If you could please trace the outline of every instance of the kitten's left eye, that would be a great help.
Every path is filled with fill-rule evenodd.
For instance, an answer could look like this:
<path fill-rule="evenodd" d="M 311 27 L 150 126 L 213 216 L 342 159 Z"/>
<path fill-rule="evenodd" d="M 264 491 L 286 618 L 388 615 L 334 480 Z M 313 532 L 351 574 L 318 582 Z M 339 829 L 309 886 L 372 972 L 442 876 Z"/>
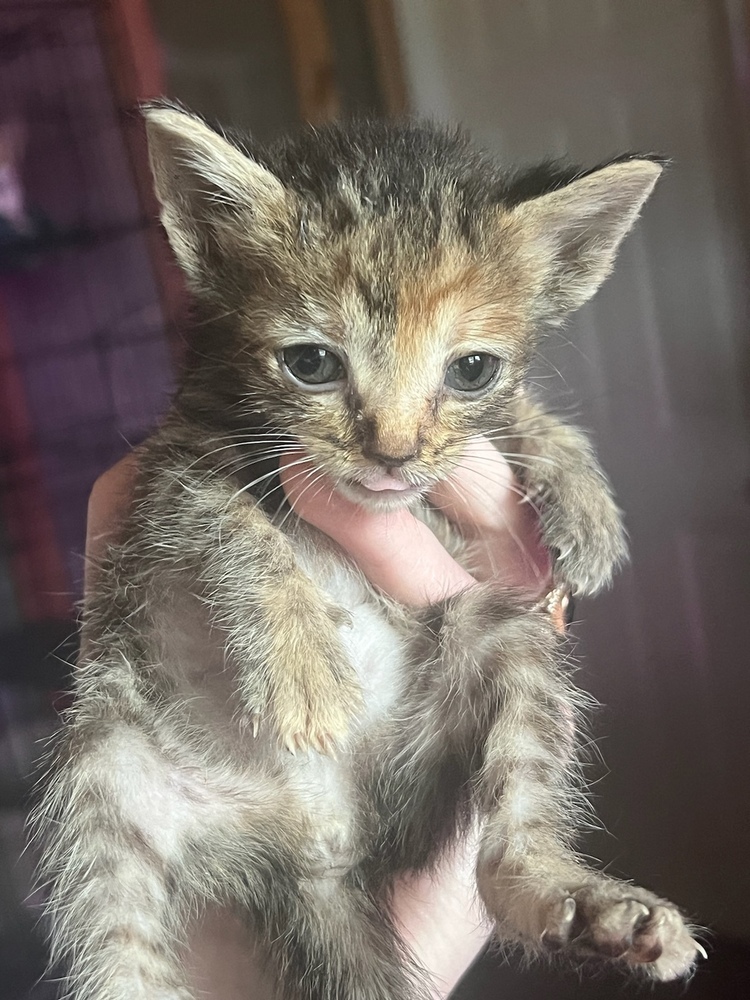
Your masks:
<path fill-rule="evenodd" d="M 477 353 L 457 359 L 448 367 L 445 378 L 445 384 L 450 388 L 464 393 L 475 392 L 488 387 L 494 379 L 500 367 L 500 359 L 489 354 Z"/>
<path fill-rule="evenodd" d="M 295 381 L 313 389 L 323 388 L 342 381 L 345 377 L 345 370 L 343 364 L 336 354 L 316 345 L 297 345 L 284 349 L 281 353 L 282 364 Z"/>

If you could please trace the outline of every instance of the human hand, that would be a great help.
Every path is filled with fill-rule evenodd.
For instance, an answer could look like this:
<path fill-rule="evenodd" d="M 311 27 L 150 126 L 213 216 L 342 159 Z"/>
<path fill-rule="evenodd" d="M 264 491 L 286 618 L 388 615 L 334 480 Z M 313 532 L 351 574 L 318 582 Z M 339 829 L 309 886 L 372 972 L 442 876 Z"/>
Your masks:
<path fill-rule="evenodd" d="M 385 513 L 368 511 L 337 493 L 329 481 L 315 478 L 313 462 L 298 450 L 290 451 L 281 458 L 280 475 L 285 491 L 296 512 L 332 537 L 356 560 L 369 580 L 393 598 L 411 606 L 422 606 L 469 587 L 475 580 L 450 557 L 431 532 L 406 509 Z M 433 489 L 429 498 L 470 539 L 478 543 L 479 571 L 476 579 L 494 579 L 533 598 L 543 595 L 550 583 L 550 560 L 542 545 L 534 511 L 519 492 L 506 461 L 488 441 L 478 437 L 471 442 L 456 473 Z M 136 470 L 136 457 L 128 455 L 96 480 L 89 502 L 87 529 L 87 568 L 94 562 L 127 514 Z"/>

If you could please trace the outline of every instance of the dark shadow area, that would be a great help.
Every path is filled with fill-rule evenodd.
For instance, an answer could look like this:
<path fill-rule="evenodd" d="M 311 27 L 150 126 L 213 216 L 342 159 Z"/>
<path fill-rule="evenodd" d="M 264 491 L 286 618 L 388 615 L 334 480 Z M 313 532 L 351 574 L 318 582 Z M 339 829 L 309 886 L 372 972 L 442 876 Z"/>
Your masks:
<path fill-rule="evenodd" d="M 690 983 L 657 984 L 605 970 L 593 963 L 576 971 L 560 962 L 551 967 L 538 964 L 528 966 L 513 957 L 503 959 L 489 951 L 476 962 L 455 993 L 455 1000 L 509 1000 L 519 998 L 526 1000 L 637 1000 L 650 997 L 654 1000 L 746 1000 L 750 995 L 750 947 L 744 942 L 716 936 L 709 946 L 709 961 L 701 964 Z"/>

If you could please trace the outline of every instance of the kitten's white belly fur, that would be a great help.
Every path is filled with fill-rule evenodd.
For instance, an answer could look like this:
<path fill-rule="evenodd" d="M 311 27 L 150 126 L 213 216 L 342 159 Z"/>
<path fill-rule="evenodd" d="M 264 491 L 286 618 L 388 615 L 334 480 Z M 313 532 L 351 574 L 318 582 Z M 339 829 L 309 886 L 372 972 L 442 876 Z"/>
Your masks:
<path fill-rule="evenodd" d="M 364 712 L 354 731 L 354 744 L 357 734 L 387 714 L 398 696 L 403 662 L 403 640 L 385 619 L 381 607 L 374 602 L 371 593 L 343 563 L 336 572 L 327 576 L 324 588 L 337 604 L 350 614 L 351 624 L 341 629 L 341 638 L 359 678 L 363 694 Z M 315 753 L 299 755 L 292 772 L 300 799 L 315 814 L 320 836 L 319 846 L 334 865 L 339 857 L 346 861 L 354 819 L 350 786 L 350 771 L 346 754 L 342 754 L 340 763 Z M 314 565 L 307 566 L 303 557 L 300 561 L 311 576 L 316 576 Z"/>
<path fill-rule="evenodd" d="M 187 595 L 176 600 L 160 622 L 161 659 L 177 683 L 177 699 L 193 724 L 222 747 L 226 763 L 207 771 L 204 762 L 200 772 L 181 766 L 177 774 L 151 774 L 149 781 L 155 794 L 131 803 L 141 822 L 150 827 L 162 824 L 161 838 L 165 847 L 182 831 L 164 829 L 164 803 L 169 802 L 167 826 L 197 821 L 196 802 L 213 818 L 239 801 L 251 809 L 254 800 L 272 807 L 273 796 L 293 796 L 300 809 L 310 815 L 323 871 L 350 863 L 355 821 L 351 761 L 363 732 L 389 712 L 398 697 L 404 656 L 402 639 L 357 573 L 342 560 L 332 560 L 330 555 L 319 561 L 311 546 L 298 553 L 300 564 L 350 616 L 350 624 L 340 628 L 341 638 L 362 685 L 364 712 L 354 723 L 351 738 L 336 759 L 313 752 L 292 754 L 280 745 L 277 734 L 263 722 L 256 738 L 243 723 L 242 710 L 235 693 L 233 666 L 225 660 L 219 632 L 209 630 L 206 615 L 196 598 Z M 283 783 L 269 777 L 280 765 L 285 777 Z M 188 794 L 191 801 L 189 811 L 179 805 Z"/>

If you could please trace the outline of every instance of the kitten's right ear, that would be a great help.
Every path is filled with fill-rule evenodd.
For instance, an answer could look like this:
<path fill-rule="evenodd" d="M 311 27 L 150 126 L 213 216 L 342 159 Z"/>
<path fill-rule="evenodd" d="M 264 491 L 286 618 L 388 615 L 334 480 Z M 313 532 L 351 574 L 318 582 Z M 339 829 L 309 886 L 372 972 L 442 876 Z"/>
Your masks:
<path fill-rule="evenodd" d="M 157 197 L 161 205 L 161 219 L 176 257 L 193 283 L 201 284 L 205 273 L 227 256 L 262 251 L 273 253 L 279 246 L 293 214 L 293 197 L 273 173 L 238 149 L 195 116 L 171 107 L 151 106 L 144 109 L 150 161 Z"/>

